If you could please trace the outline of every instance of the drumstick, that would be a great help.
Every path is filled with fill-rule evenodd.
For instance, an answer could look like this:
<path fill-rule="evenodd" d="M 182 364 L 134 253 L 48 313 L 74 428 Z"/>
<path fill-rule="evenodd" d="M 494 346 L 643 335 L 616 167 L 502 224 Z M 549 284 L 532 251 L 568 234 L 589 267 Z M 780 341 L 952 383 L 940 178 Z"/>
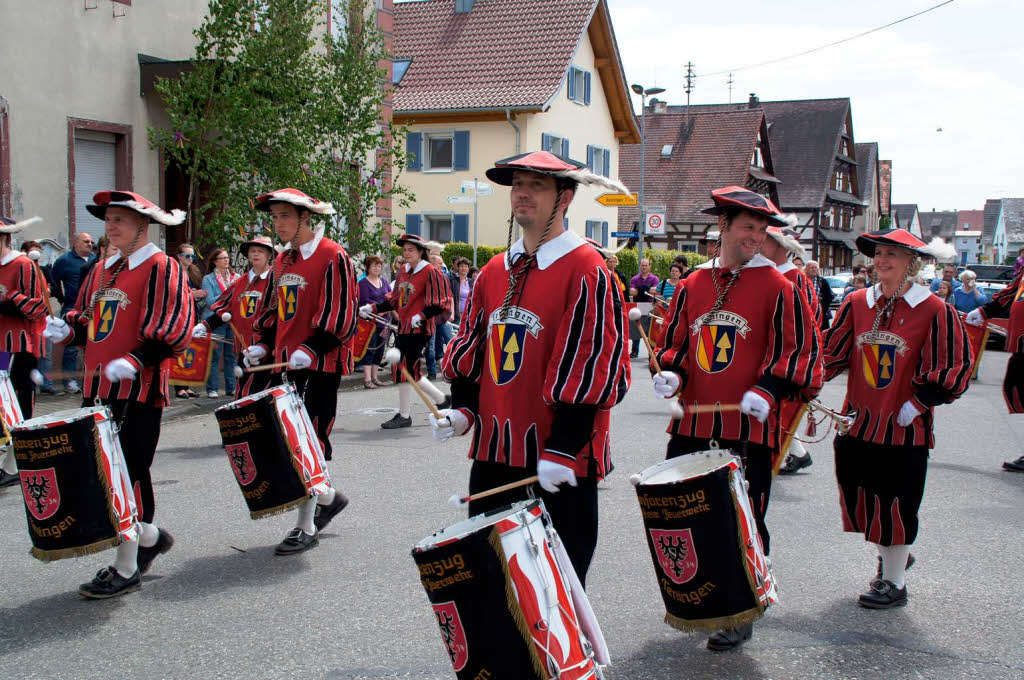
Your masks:
<path fill-rule="evenodd" d="M 243 369 L 243 372 L 248 373 L 270 370 L 277 368 L 281 368 L 289 366 L 289 362 L 280 362 L 271 364 L 251 366 Z"/>
<path fill-rule="evenodd" d="M 533 483 L 539 480 L 539 476 L 535 475 L 525 479 L 507 484 L 484 491 L 462 497 L 457 494 L 453 494 L 449 499 L 449 503 L 456 507 L 461 507 L 472 501 L 480 499 Z"/>
<path fill-rule="evenodd" d="M 741 411 L 741 404 L 705 404 L 707 405 L 684 406 L 686 412 L 694 414 L 720 412 Z"/>
<path fill-rule="evenodd" d="M 629 311 L 628 316 L 631 321 L 635 321 L 644 343 L 649 353 L 650 359 L 657 373 L 662 372 L 654 351 L 647 334 L 640 321 L 642 314 L 639 309 L 634 307 Z"/>
<path fill-rule="evenodd" d="M 243 342 L 243 337 L 242 335 L 231 321 L 232 317 L 229 312 L 225 312 L 221 314 L 221 321 L 226 322 L 237 339 L 238 338 L 239 342 Z"/>
<path fill-rule="evenodd" d="M 412 387 L 423 401 L 428 407 L 436 419 L 440 420 L 443 418 L 433 401 L 429 398 L 418 384 L 418 383 L 414 381 L 404 365 L 400 365 L 400 370 L 405 379 Z"/>

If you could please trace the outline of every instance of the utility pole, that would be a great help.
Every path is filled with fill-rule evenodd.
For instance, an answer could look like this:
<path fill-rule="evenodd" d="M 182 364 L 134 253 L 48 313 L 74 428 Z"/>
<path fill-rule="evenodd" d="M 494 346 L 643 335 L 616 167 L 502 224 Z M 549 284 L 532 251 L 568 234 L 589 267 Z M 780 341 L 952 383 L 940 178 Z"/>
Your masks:
<path fill-rule="evenodd" d="M 734 80 L 732 72 L 731 74 L 730 72 L 727 82 L 729 93 L 728 102 L 731 105 Z"/>

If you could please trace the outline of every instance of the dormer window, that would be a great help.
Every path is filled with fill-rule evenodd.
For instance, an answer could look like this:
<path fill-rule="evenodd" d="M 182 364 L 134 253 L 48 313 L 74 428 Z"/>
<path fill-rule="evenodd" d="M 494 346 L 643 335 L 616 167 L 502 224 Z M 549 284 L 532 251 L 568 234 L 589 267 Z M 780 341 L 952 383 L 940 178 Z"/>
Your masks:
<path fill-rule="evenodd" d="M 673 145 L 669 144 L 667 145 L 663 145 L 662 149 L 660 154 L 662 158 L 667 158 L 671 157 L 673 149 Z"/>

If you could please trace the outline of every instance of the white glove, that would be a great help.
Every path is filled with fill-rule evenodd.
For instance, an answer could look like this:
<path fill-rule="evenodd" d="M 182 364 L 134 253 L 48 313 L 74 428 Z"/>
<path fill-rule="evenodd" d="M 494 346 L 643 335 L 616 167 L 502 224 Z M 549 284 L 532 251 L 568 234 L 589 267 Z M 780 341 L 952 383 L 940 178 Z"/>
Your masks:
<path fill-rule="evenodd" d="M 415 314 L 411 319 L 410 323 L 411 327 L 415 329 L 420 328 L 423 322 L 423 317 L 419 314 Z"/>
<path fill-rule="evenodd" d="M 678 392 L 680 385 L 680 379 L 677 374 L 669 371 L 663 371 L 653 375 L 653 391 L 656 398 L 663 399 L 667 399 L 671 398 Z"/>
<path fill-rule="evenodd" d="M 192 337 L 199 339 L 206 337 L 208 333 L 208 328 L 205 323 L 198 323 L 192 330 Z"/>
<path fill-rule="evenodd" d="M 297 370 L 309 368 L 313 364 L 313 359 L 306 351 L 299 349 L 294 350 L 289 358 L 288 368 Z"/>
<path fill-rule="evenodd" d="M 108 381 L 113 382 L 119 382 L 122 380 L 133 380 L 137 373 L 135 366 L 130 362 L 123 358 L 117 358 L 107 363 L 104 367 L 104 374 Z"/>
<path fill-rule="evenodd" d="M 439 411 L 442 417 L 438 419 L 431 413 L 429 417 L 433 432 L 433 436 L 435 440 L 442 443 L 454 436 L 461 436 L 465 434 L 469 431 L 471 425 L 469 421 L 461 411 L 454 409 L 443 409 Z"/>
<path fill-rule="evenodd" d="M 771 410 L 770 404 L 760 395 L 752 390 L 748 390 L 743 395 L 741 401 L 741 411 L 746 414 L 754 417 L 761 423 L 765 422 Z"/>
<path fill-rule="evenodd" d="M 253 366 L 258 365 L 262 359 L 266 356 L 266 349 L 259 345 L 250 345 L 243 352 L 243 363 L 250 367 Z"/>
<path fill-rule="evenodd" d="M 358 312 L 359 316 L 364 319 L 369 319 L 371 314 L 373 313 L 373 304 L 367 304 L 359 307 Z"/>
<path fill-rule="evenodd" d="M 71 334 L 71 330 L 67 323 L 62 319 L 54 316 L 47 316 L 46 321 L 46 327 L 43 333 L 44 337 L 51 340 L 56 343 L 62 342 Z"/>
<path fill-rule="evenodd" d="M 917 406 L 910 400 L 907 400 L 901 407 L 897 417 L 897 424 L 902 427 L 908 427 L 921 413 Z"/>
<path fill-rule="evenodd" d="M 984 325 L 985 317 L 978 307 L 967 314 L 965 321 L 970 325 L 979 326 Z"/>
<path fill-rule="evenodd" d="M 542 460 L 538 462 L 537 471 L 540 486 L 546 491 L 550 493 L 557 493 L 559 485 L 566 483 L 574 487 L 578 485 L 574 471 L 568 467 L 552 461 Z"/>

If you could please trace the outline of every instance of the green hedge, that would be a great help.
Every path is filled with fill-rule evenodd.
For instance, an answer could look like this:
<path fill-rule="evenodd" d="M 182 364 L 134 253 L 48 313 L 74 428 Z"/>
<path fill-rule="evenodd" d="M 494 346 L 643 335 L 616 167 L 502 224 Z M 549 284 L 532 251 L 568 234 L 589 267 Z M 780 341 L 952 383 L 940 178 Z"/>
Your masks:
<path fill-rule="evenodd" d="M 695 252 L 646 249 L 644 256 L 651 260 L 653 273 L 661 279 L 668 278 L 669 267 L 678 255 L 684 254 L 692 268 L 706 261 L 706 257 Z M 463 256 L 473 262 L 473 245 L 457 242 L 451 242 L 446 244 L 441 257 L 450 269 L 456 257 Z M 636 275 L 639 271 L 636 249 L 624 249 L 618 253 L 619 269 L 628 276 Z M 477 249 L 478 254 L 477 267 L 483 267 L 494 255 L 504 252 L 505 247 L 479 245 Z M 391 246 L 392 260 L 401 254 L 401 249 L 396 245 Z"/>

